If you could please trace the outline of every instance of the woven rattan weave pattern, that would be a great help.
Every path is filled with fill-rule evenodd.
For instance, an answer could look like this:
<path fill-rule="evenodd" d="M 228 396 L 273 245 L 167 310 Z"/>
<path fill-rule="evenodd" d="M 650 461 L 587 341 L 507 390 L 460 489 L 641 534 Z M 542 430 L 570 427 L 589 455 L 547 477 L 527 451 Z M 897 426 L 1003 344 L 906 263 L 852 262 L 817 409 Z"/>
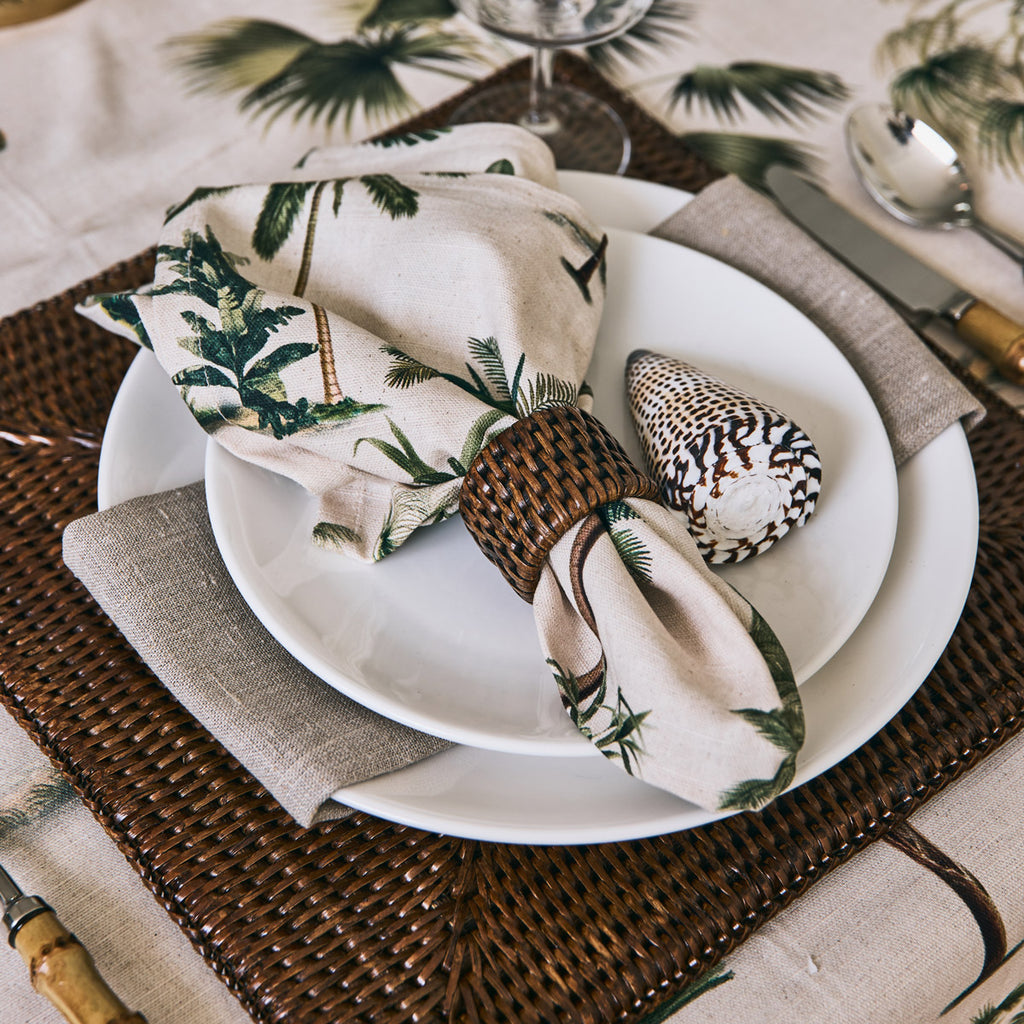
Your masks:
<path fill-rule="evenodd" d="M 496 565 L 516 592 L 528 602 L 532 602 L 544 562 L 557 541 L 569 528 L 602 505 L 621 498 L 638 497 L 659 500 L 659 487 L 636 467 L 617 440 L 596 419 L 578 408 L 561 406 L 542 409 L 510 426 L 482 449 L 469 468 L 460 490 L 459 509 L 470 533 L 487 558 Z"/>
<path fill-rule="evenodd" d="M 988 393 L 989 417 L 971 437 L 981 503 L 980 545 L 974 582 L 958 629 L 941 660 L 910 703 L 879 735 L 832 770 L 757 813 L 736 816 L 693 831 L 633 842 L 562 848 L 478 843 L 417 831 L 362 815 L 304 830 L 167 693 L 60 562 L 61 531 L 68 522 L 94 508 L 98 445 L 110 402 L 134 350 L 73 314 L 73 302 L 88 293 L 139 284 L 153 273 L 148 255 L 0 323 L 0 449 L 4 480 L 0 534 L 0 699 L 65 773 L 155 895 L 260 1024 L 412 1021 L 635 1022 L 665 1002 L 819 878 L 886 831 L 1020 728 L 1024 696 L 1024 476 L 1024 423 Z M 658 131 L 645 121 L 643 137 L 660 147 Z"/>

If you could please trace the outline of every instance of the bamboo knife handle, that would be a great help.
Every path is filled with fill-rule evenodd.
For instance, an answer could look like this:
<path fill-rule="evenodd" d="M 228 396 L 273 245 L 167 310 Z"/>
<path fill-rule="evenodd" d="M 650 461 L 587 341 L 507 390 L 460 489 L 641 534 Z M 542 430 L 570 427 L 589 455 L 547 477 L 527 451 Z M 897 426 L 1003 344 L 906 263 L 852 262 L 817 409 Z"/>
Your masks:
<path fill-rule="evenodd" d="M 984 302 L 975 301 L 953 322 L 957 335 L 991 361 L 1002 376 L 1016 384 L 1024 384 L 1024 327 L 1007 318 Z"/>
<path fill-rule="evenodd" d="M 21 925 L 14 937 L 15 947 L 29 968 L 32 986 L 53 1004 L 71 1024 L 147 1024 L 143 1015 L 128 1010 L 108 986 L 97 970 L 91 956 L 81 944 L 60 922 L 51 910 L 33 915 Z"/>

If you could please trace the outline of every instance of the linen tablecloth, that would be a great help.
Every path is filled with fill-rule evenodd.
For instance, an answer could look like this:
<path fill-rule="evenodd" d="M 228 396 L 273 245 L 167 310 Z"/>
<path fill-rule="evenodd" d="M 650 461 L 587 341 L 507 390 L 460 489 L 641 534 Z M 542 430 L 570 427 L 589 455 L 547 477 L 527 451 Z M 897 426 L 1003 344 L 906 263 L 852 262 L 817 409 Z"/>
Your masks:
<path fill-rule="evenodd" d="M 228 76 L 197 75 L 200 54 L 244 57 L 256 34 L 223 27 L 224 18 L 263 19 L 284 25 L 266 59 L 284 62 L 302 47 L 384 35 L 342 4 L 298 3 L 286 12 L 269 0 L 242 3 L 189 0 L 165 8 L 144 8 L 127 0 L 88 0 L 54 17 L 0 30 L 0 216 L 5 229 L 0 261 L 0 316 L 37 302 L 150 244 L 165 207 L 181 196 L 182 184 L 266 180 L 289 169 L 312 146 L 376 133 L 403 113 L 394 107 L 368 117 L 358 103 L 348 126 L 343 113 L 330 125 L 294 104 L 274 119 L 256 103 L 239 110 L 240 100 L 260 83 L 255 62 L 239 61 Z M 1024 837 L 1018 809 L 1024 772 L 1024 747 L 1014 741 L 917 813 L 909 827 L 858 855 L 742 946 L 683 1003 L 665 1008 L 674 1021 L 805 1019 L 932 1021 L 986 969 L 990 975 L 942 1018 L 966 1023 L 991 1006 L 987 1020 L 1007 1020 L 1021 1008 L 1019 959 L 1010 955 L 1024 935 L 1019 859 Z M 867 221 L 930 261 L 956 270 L 958 279 L 1014 317 L 1024 317 L 1020 271 L 969 233 L 936 236 L 893 224 L 872 208 L 856 185 L 842 149 L 841 116 L 856 102 L 883 99 L 902 67 L 927 66 L 935 103 L 956 79 L 955 57 L 989 75 L 1009 98 L 1018 88 L 996 47 L 1014 39 L 1009 2 L 976 13 L 966 4 L 797 2 L 757 5 L 731 0 L 689 4 L 680 30 L 634 60 L 613 59 L 603 68 L 647 108 L 708 152 L 720 152 L 724 132 L 782 137 L 819 161 L 830 190 Z M 116 990 L 151 1021 L 238 1023 L 249 1019 L 143 888 L 93 818 L 6 715 L 0 725 L 0 859 L 26 887 L 44 894 L 90 949 Z M 836 75 L 845 87 L 802 114 L 783 101 L 789 119 L 770 118 L 737 98 L 733 122 L 685 95 L 697 68 L 738 62 L 776 63 Z M 414 108 L 429 106 L 519 52 L 485 39 L 460 17 L 417 29 L 476 38 L 485 60 L 435 71 L 398 62 L 399 79 Z M 1012 144 L 1006 143 L 1007 166 L 979 168 L 978 206 L 1009 232 L 1024 237 L 1024 202 Z M 31 989 L 14 954 L 0 965 L 0 1001 L 10 1018 L 35 1023 L 60 1019 Z M 928 50 L 928 40 L 945 39 L 953 57 Z M 976 360 L 951 340 L 950 352 L 965 365 Z M 989 378 L 1012 403 L 1021 404 L 1019 393 Z"/>

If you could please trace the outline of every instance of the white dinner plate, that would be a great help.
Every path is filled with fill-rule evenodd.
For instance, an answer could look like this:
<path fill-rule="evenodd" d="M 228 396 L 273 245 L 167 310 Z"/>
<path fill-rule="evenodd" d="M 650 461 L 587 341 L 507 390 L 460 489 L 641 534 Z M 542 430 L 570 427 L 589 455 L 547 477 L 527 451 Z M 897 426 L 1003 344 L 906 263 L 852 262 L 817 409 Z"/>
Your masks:
<path fill-rule="evenodd" d="M 793 785 L 798 785 L 832 766 L 875 734 L 909 699 L 941 653 L 959 618 L 972 576 L 977 540 L 977 497 L 970 453 L 961 427 L 953 425 L 899 469 L 899 512 L 895 544 L 889 567 L 873 605 L 842 649 L 800 688 L 809 731 Z M 630 778 L 601 758 L 527 757 L 475 748 L 456 747 L 407 769 L 339 791 L 335 798 L 356 808 L 415 827 L 484 840 L 559 844 L 625 840 L 687 828 L 714 819 L 713 815 Z M 202 478 L 205 438 L 150 353 L 142 350 L 128 372 L 112 409 L 102 448 L 99 481 L 100 508 Z M 607 178 L 614 207 L 606 216 L 596 203 L 589 207 L 603 220 L 646 231 L 688 198 L 664 187 Z M 563 187 L 572 192 L 582 176 L 591 196 L 601 197 L 600 180 L 592 176 L 564 175 Z M 630 194 L 635 189 L 639 214 L 636 222 L 629 222 Z"/>
<path fill-rule="evenodd" d="M 359 703 L 404 724 L 461 744 L 535 756 L 601 756 L 571 724 L 541 649 L 531 606 L 522 601 L 478 549 L 459 517 L 422 531 L 378 565 L 361 563 L 312 544 L 311 536 L 320 516 L 317 498 L 298 484 L 235 456 L 214 440 L 208 441 L 205 473 L 208 509 L 219 551 L 243 597 L 272 635 L 306 667 Z M 861 380 L 822 331 L 778 295 L 724 263 L 667 241 L 609 228 L 607 299 L 587 379 L 594 392 L 594 413 L 640 465 L 643 459 L 628 412 L 623 375 L 628 355 L 638 345 L 681 358 L 787 412 L 813 438 L 823 465 L 822 494 L 809 524 L 791 532 L 767 553 L 718 571 L 769 621 L 789 655 L 798 684 L 806 680 L 841 647 L 869 607 L 885 574 L 895 534 L 897 505 L 895 469 L 885 429 Z"/>

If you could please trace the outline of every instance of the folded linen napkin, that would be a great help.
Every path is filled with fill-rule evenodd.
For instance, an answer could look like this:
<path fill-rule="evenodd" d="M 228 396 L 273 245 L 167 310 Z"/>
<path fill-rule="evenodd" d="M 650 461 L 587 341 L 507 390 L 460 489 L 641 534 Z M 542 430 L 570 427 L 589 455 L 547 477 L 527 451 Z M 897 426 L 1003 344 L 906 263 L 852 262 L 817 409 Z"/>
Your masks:
<path fill-rule="evenodd" d="M 64 532 L 64 559 L 151 669 L 182 704 L 273 794 L 286 811 L 304 826 L 351 813 L 329 797 L 335 790 L 404 767 L 448 747 L 449 743 L 398 724 L 363 707 L 332 688 L 294 659 L 262 626 L 236 588 L 219 555 L 207 514 L 204 485 L 201 481 L 187 487 L 134 499 L 71 523 Z"/>
<path fill-rule="evenodd" d="M 368 144 L 335 153 L 333 180 L 198 190 L 172 211 L 161 236 L 155 280 L 139 292 L 97 298 L 89 314 L 150 346 L 210 436 L 243 458 L 290 476 L 321 499 L 316 541 L 367 560 L 387 556 L 416 528 L 455 513 L 471 479 L 479 505 L 508 485 L 541 540 L 539 552 L 527 553 L 527 581 L 542 645 L 568 712 L 584 734 L 629 772 L 705 807 L 758 807 L 788 785 L 803 736 L 802 712 L 787 658 L 769 627 L 744 599 L 707 569 L 685 527 L 650 496 L 654 489 L 619 465 L 580 498 L 576 476 L 557 474 L 563 456 L 610 450 L 599 425 L 580 412 L 589 405 L 583 378 L 594 344 L 604 292 L 604 239 L 580 207 L 553 189 L 553 165 L 535 182 L 513 172 L 535 164 L 540 143 L 527 132 L 502 126 L 470 126 L 395 143 L 390 171 L 381 171 L 380 150 Z M 534 535 L 507 538 L 505 554 L 481 544 L 511 580 Z M 534 452 L 521 460 L 516 445 L 538 438 L 557 444 L 538 480 Z M 560 487 L 569 510 L 543 521 Z M 481 522 L 504 528 L 507 509 Z M 467 159 L 466 131 L 475 132 L 474 160 Z M 454 142 L 461 154 L 457 165 L 444 156 Z"/>
<path fill-rule="evenodd" d="M 773 289 L 811 319 L 839 348 L 863 380 L 875 402 L 888 433 L 897 467 L 948 426 L 960 419 L 969 430 L 984 417 L 984 408 L 943 365 L 879 294 L 829 254 L 770 201 L 734 177 L 726 177 L 703 189 L 698 199 L 686 205 L 652 231 L 654 235 L 694 248 L 732 265 Z"/>

